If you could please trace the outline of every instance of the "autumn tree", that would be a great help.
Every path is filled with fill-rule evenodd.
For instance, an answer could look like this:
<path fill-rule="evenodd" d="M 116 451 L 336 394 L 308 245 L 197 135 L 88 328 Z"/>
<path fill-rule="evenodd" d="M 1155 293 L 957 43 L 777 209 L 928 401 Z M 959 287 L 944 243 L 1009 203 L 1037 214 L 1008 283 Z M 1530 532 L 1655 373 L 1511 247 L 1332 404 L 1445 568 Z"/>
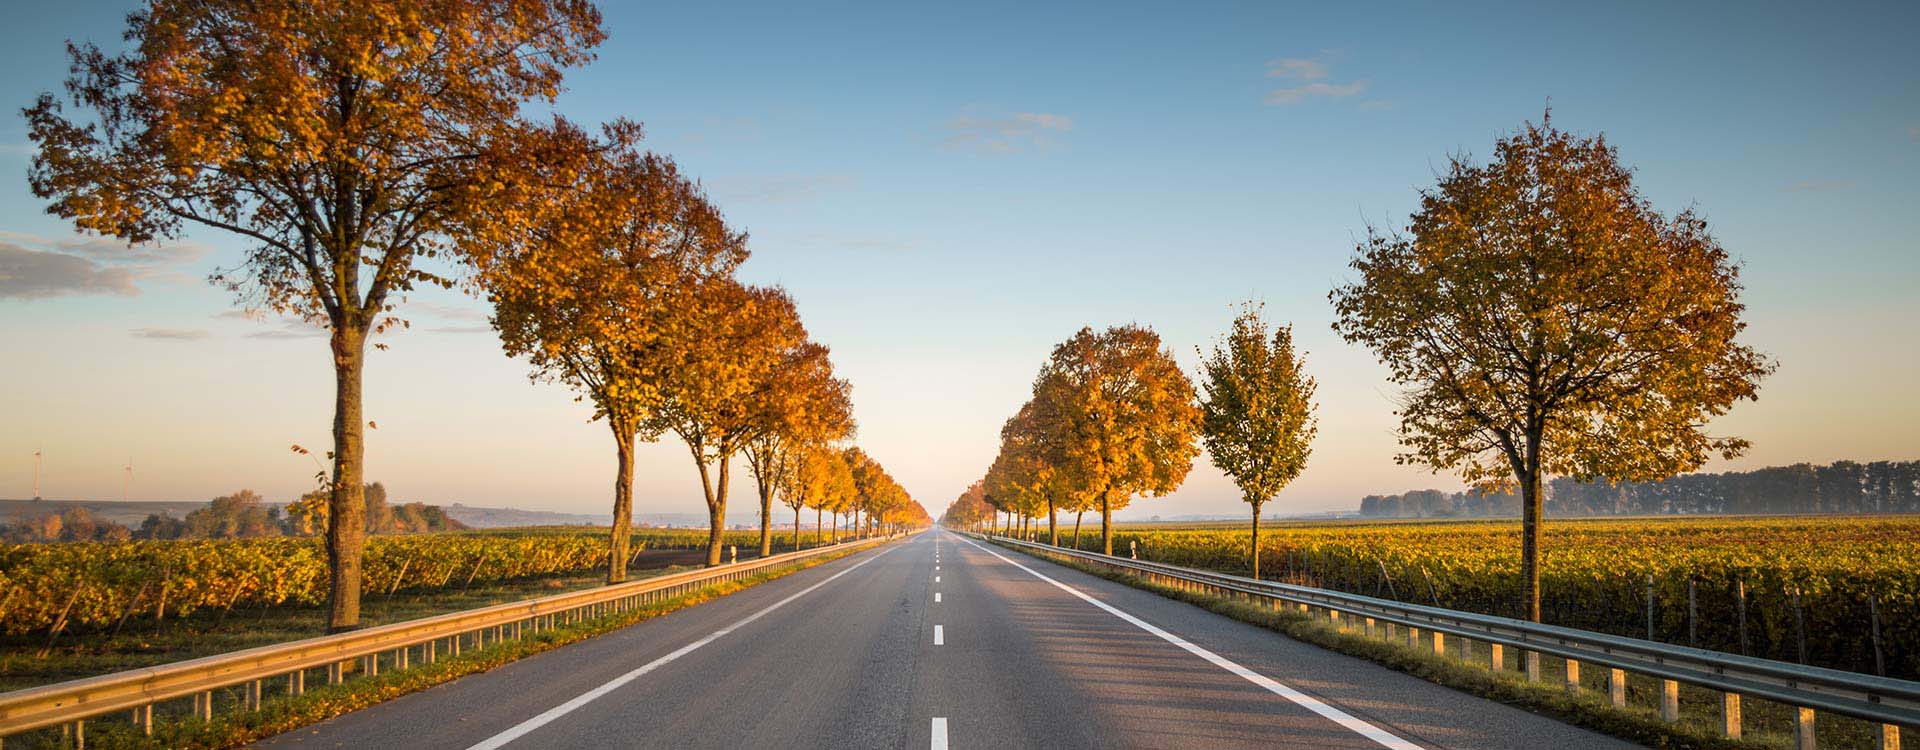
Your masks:
<path fill-rule="evenodd" d="M 1400 409 L 1401 462 L 1455 470 L 1478 486 L 1518 485 L 1522 496 L 1522 612 L 1530 621 L 1540 619 L 1539 568 L 1543 477 L 1551 474 L 1622 481 L 1648 480 L 1694 469 L 1713 454 L 1731 458 L 1746 450 L 1746 440 L 1708 434 L 1704 425 L 1743 399 L 1755 399 L 1758 382 L 1774 368 L 1769 359 L 1735 339 L 1744 328 L 1737 267 L 1693 211 L 1664 216 L 1639 194 L 1614 148 L 1601 137 L 1579 137 L 1554 128 L 1549 119 L 1497 141 L 1491 164 L 1455 157 L 1436 187 L 1425 190 L 1405 232 L 1370 229 L 1351 264 L 1361 278 L 1330 293 L 1342 337 L 1373 349 L 1403 390 Z"/>
<path fill-rule="evenodd" d="M 808 341 L 790 296 L 774 287 L 749 287 L 727 278 L 708 280 L 680 299 L 681 314 L 673 316 L 674 326 L 661 340 L 659 402 L 642 429 L 674 432 L 686 444 L 698 469 L 710 520 L 707 564 L 720 563 L 733 458 L 768 426 L 760 411 L 774 388 L 777 368 Z"/>
<path fill-rule="evenodd" d="M 777 495 L 781 503 L 794 511 L 793 549 L 801 550 L 801 512 L 803 508 L 814 507 L 818 510 L 818 500 L 829 491 L 828 485 L 832 480 L 830 462 L 838 458 L 837 450 L 822 444 L 794 443 L 782 446 L 778 454 L 781 467 L 768 475 L 777 485 Z"/>
<path fill-rule="evenodd" d="M 854 428 L 849 382 L 835 377 L 826 347 L 809 341 L 789 350 L 770 375 L 769 385 L 758 401 L 760 426 L 742 447 L 759 493 L 761 516 L 761 555 L 771 554 L 772 507 L 776 491 L 786 483 L 784 475 L 794 464 L 786 459 L 789 454 L 850 438 Z"/>
<path fill-rule="evenodd" d="M 1056 347 L 1035 382 L 1032 401 L 1058 415 L 1061 433 L 1072 441 L 1060 453 L 1093 492 L 1101 514 L 1103 551 L 1112 553 L 1111 513 L 1124 507 L 1135 495 L 1161 495 L 1177 489 L 1191 469 L 1200 417 L 1192 385 L 1152 329 L 1128 324 L 1097 332 L 1087 327 Z"/>
<path fill-rule="evenodd" d="M 1252 508 L 1251 561 L 1252 578 L 1260 578 L 1260 517 L 1262 505 L 1275 496 L 1304 470 L 1317 429 L 1313 399 L 1316 381 L 1304 372 L 1304 354 L 1295 352 L 1291 326 L 1269 327 L 1257 308 L 1249 306 L 1236 317 L 1229 333 L 1208 354 L 1202 353 L 1201 438 L 1212 462 L 1234 481 Z"/>
<path fill-rule="evenodd" d="M 674 349 L 665 338 L 687 328 L 673 318 L 696 309 L 683 302 L 702 284 L 727 277 L 747 257 L 746 236 L 729 228 L 720 212 L 693 181 L 683 176 L 670 159 L 639 150 L 637 128 L 622 122 L 608 127 L 598 140 L 561 121 L 550 132 L 553 148 L 524 149 L 526 187 L 540 196 L 494 204 L 475 212 L 483 221 L 512 230 L 479 233 L 471 248 L 481 272 L 477 274 L 495 309 L 492 321 L 507 354 L 529 361 L 532 381 L 564 384 L 593 405 L 592 420 L 605 420 L 616 446 L 607 582 L 625 581 L 632 513 L 633 462 L 636 439 L 653 440 L 656 434 L 642 429 L 660 401 L 663 352 Z M 493 216 L 502 210 L 519 216 Z"/>
<path fill-rule="evenodd" d="M 394 322 L 395 303 L 418 284 L 445 284 L 447 279 L 417 261 L 458 255 L 464 238 L 454 228 L 476 193 L 500 182 L 483 157 L 507 146 L 525 126 L 519 108 L 530 99 L 551 102 L 560 91 L 564 69 L 587 62 L 601 37 L 599 13 L 585 0 L 480 0 L 440 3 L 394 0 L 325 4 L 280 0 L 156 0 L 128 16 L 127 51 L 112 55 L 92 45 L 70 45 L 69 103 L 86 116 L 73 117 L 54 94 L 43 94 L 24 112 L 37 150 L 29 175 L 32 191 L 79 228 L 137 242 L 182 236 L 190 224 L 235 233 L 248 243 L 243 266 L 214 276 L 252 305 L 326 323 L 336 384 L 328 548 L 331 575 L 329 631 L 358 627 L 361 578 L 363 463 L 362 371 L 368 337 Z"/>

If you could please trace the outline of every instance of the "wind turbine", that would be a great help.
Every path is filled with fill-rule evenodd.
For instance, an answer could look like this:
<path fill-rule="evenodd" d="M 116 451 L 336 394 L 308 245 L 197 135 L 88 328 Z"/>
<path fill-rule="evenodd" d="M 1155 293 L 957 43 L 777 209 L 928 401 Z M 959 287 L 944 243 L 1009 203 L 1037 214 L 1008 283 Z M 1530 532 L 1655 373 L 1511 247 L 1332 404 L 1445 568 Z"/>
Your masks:
<path fill-rule="evenodd" d="M 134 468 L 130 456 L 129 460 L 124 469 L 122 503 L 126 502 L 128 498 L 128 490 Z"/>
<path fill-rule="evenodd" d="M 41 500 L 40 482 L 40 478 L 43 450 L 38 447 L 34 454 L 35 461 L 34 474 L 34 489 L 33 500 L 37 501 Z"/>

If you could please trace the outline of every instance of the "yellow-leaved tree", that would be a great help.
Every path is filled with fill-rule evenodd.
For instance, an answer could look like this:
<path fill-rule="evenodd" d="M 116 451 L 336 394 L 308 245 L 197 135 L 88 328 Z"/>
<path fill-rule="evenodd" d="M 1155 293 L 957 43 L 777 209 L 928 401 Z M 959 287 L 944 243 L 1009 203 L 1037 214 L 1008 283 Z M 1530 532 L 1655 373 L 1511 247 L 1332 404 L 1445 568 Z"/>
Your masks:
<path fill-rule="evenodd" d="M 1252 509 L 1250 564 L 1253 579 L 1260 577 L 1260 509 L 1304 470 L 1317 429 L 1313 399 L 1316 381 L 1304 372 L 1304 355 L 1295 351 L 1291 326 L 1268 327 L 1257 307 L 1249 305 L 1235 318 L 1230 331 L 1209 354 L 1203 354 L 1201 388 L 1202 440 L 1212 462 L 1235 482 Z"/>
<path fill-rule="evenodd" d="M 592 419 L 605 420 L 617 448 L 607 582 L 626 580 L 632 512 L 633 462 L 636 439 L 653 440 L 658 434 L 644 429 L 660 402 L 665 353 L 674 349 L 668 337 L 688 334 L 688 326 L 676 318 L 698 309 L 685 303 L 703 284 L 727 278 L 747 256 L 746 234 L 732 230 L 695 182 L 683 176 L 670 159 L 639 150 L 637 128 L 623 123 L 608 127 L 604 137 L 587 148 L 528 149 L 525 174 L 546 199 L 502 203 L 479 211 L 512 210 L 522 214 L 519 220 L 497 222 L 516 231 L 481 234 L 470 247 L 480 267 L 478 278 L 495 306 L 492 321 L 508 354 L 528 360 L 533 381 L 563 383 L 593 405 Z M 586 134 L 560 123 L 555 136 L 588 140 Z M 584 153 L 574 160 L 555 154 Z"/>
<path fill-rule="evenodd" d="M 772 507 L 776 493 L 785 483 L 785 473 L 794 467 L 787 456 L 850 438 L 855 428 L 852 412 L 850 383 L 834 376 L 827 347 L 808 341 L 789 350 L 770 375 L 769 386 L 759 398 L 759 425 L 746 441 L 743 449 L 758 489 L 761 514 L 760 556 L 772 553 Z"/>
<path fill-rule="evenodd" d="M 1200 417 L 1193 386 L 1150 328 L 1129 324 L 1097 332 L 1087 327 L 1056 347 L 1034 383 L 1032 402 L 1059 419 L 1059 429 L 1068 441 L 1061 450 L 1061 461 L 1075 471 L 1093 495 L 1101 516 L 1103 552 L 1112 554 L 1111 515 L 1137 495 L 1162 495 L 1177 489 L 1191 469 Z"/>
<path fill-rule="evenodd" d="M 1650 481 L 1697 468 L 1711 455 L 1735 457 L 1748 447 L 1743 439 L 1709 435 L 1704 425 L 1742 400 L 1755 398 L 1759 381 L 1775 367 L 1766 356 L 1735 340 L 1744 327 L 1737 267 L 1692 210 L 1665 216 L 1640 195 L 1614 149 L 1602 137 L 1579 137 L 1555 128 L 1549 119 L 1496 142 L 1494 160 L 1484 165 L 1456 157 L 1437 186 L 1425 192 L 1406 232 L 1370 229 L 1351 264 L 1361 279 L 1332 291 L 1338 333 L 1373 350 L 1402 387 L 1399 461 L 1456 470 L 1481 487 L 1518 486 L 1522 494 L 1521 616 L 1539 621 L 1542 481 L 1548 474 L 1619 481 Z"/>
<path fill-rule="evenodd" d="M 806 332 L 787 292 L 775 287 L 748 287 L 728 277 L 702 281 L 678 300 L 683 313 L 673 316 L 671 332 L 660 340 L 656 355 L 660 357 L 658 402 L 642 429 L 675 433 L 687 446 L 697 466 L 710 521 L 707 565 L 719 565 L 733 458 L 764 428 L 763 405 L 775 387 L 777 368 L 799 349 L 808 345 Z"/>
<path fill-rule="evenodd" d="M 289 0 L 156 0 L 128 16 L 126 51 L 112 55 L 92 45 L 71 46 L 70 114 L 60 98 L 44 93 L 25 113 L 37 151 L 29 175 L 32 191 L 79 228 L 136 242 L 181 237 L 191 225 L 232 233 L 246 242 L 243 265 L 213 276 L 249 304 L 326 325 L 336 388 L 327 548 L 331 573 L 329 631 L 358 627 L 364 537 L 362 376 L 368 338 L 397 321 L 394 304 L 418 284 L 449 284 L 445 273 L 419 264 L 424 259 L 459 262 L 471 224 L 464 215 L 513 174 L 501 174 L 491 154 L 515 151 L 528 125 L 519 112 L 523 103 L 556 98 L 566 69 L 587 62 L 602 37 L 599 12 L 586 0 L 367 0 L 346 4 Z"/>

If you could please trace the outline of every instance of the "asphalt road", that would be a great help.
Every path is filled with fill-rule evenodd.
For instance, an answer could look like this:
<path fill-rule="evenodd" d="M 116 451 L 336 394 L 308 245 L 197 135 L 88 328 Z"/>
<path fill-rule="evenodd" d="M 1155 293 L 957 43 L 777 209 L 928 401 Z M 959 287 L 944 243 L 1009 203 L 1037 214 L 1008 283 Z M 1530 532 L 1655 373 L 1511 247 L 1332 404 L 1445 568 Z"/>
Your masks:
<path fill-rule="evenodd" d="M 935 530 L 893 545 L 828 563 L 703 604 L 271 739 L 263 748 L 408 748 L 463 750 L 486 748 L 1162 748 L 1612 748 L 1632 745 L 1304 644 L 1196 608 L 1003 549 L 983 547 L 953 534 Z"/>

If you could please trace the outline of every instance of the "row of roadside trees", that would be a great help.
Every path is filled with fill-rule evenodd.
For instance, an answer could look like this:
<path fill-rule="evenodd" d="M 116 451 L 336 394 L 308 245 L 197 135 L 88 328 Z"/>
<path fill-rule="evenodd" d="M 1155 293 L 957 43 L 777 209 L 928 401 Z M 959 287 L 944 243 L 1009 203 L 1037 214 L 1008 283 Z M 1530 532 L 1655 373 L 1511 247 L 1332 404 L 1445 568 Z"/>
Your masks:
<path fill-rule="evenodd" d="M 1497 141 L 1489 163 L 1455 156 L 1402 230 L 1369 227 L 1350 264 L 1360 277 L 1331 291 L 1337 334 L 1376 353 L 1399 393 L 1399 462 L 1457 472 L 1482 492 L 1515 491 L 1520 497 L 1522 611 L 1536 622 L 1540 617 L 1539 564 L 1545 481 L 1554 475 L 1584 482 L 1650 482 L 1699 468 L 1711 456 L 1734 458 L 1749 447 L 1745 439 L 1708 432 L 1708 422 L 1751 398 L 1776 363 L 1737 339 L 1745 328 L 1738 266 L 1692 210 L 1663 215 L 1642 197 L 1614 147 L 1602 136 L 1582 137 L 1554 127 L 1549 116 Z M 1079 334 L 1056 349 L 1035 384 L 1033 397 L 1003 431 L 1001 452 L 986 480 L 961 496 L 943 517 L 948 525 L 990 525 L 995 509 L 1019 516 L 1098 507 L 1110 554 L 1107 513 L 1130 496 L 1171 492 L 1186 474 L 1196 435 L 1256 509 L 1265 499 L 1300 471 L 1312 433 L 1312 380 L 1300 374 L 1284 326 L 1268 341 L 1256 316 L 1244 315 L 1202 366 L 1205 400 L 1192 404 L 1192 388 L 1149 330 L 1131 326 Z M 1036 419 L 1045 439 L 1030 439 Z"/>
<path fill-rule="evenodd" d="M 363 373 L 372 337 L 406 324 L 400 308 L 409 291 L 425 286 L 458 287 L 489 298 L 504 350 L 531 363 L 534 379 L 574 389 L 611 431 L 616 454 L 609 582 L 625 579 L 635 443 L 672 434 L 685 444 L 696 465 L 712 525 L 707 561 L 715 565 L 736 457 L 743 458 L 760 485 L 763 553 L 769 549 L 772 504 L 800 455 L 842 449 L 853 433 L 849 386 L 833 374 L 826 347 L 811 340 L 786 291 L 739 282 L 733 274 L 748 253 L 746 238 L 669 158 L 642 149 L 640 124 L 622 119 L 592 128 L 551 113 L 568 71 L 590 62 L 604 35 L 598 10 L 586 0 L 479 0 L 457 3 L 159 2 L 129 15 L 123 51 L 74 45 L 66 97 L 44 94 L 24 112 L 36 150 L 29 176 L 33 192 L 78 228 L 138 243 L 180 238 L 192 227 L 220 229 L 245 241 L 244 262 L 214 276 L 245 305 L 324 324 L 336 387 L 330 468 L 322 473 L 330 573 L 330 630 L 357 628 L 365 535 Z M 848 507 L 879 525 L 908 516 L 912 502 L 878 480 L 858 488 Z"/>

